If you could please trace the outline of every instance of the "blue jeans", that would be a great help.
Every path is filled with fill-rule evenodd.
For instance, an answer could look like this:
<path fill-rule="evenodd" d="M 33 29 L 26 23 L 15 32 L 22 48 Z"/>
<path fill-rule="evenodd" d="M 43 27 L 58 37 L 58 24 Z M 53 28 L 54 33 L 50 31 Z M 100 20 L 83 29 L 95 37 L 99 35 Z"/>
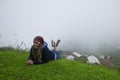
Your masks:
<path fill-rule="evenodd" d="M 54 60 L 55 58 L 55 60 L 60 58 L 60 53 L 57 51 L 53 50 L 52 52 L 53 52 L 55 56 Z"/>

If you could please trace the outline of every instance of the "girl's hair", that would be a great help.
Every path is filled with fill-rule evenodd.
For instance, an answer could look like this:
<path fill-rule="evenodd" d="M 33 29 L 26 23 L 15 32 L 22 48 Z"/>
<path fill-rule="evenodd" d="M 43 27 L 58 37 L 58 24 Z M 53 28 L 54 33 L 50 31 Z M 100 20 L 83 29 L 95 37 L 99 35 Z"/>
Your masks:
<path fill-rule="evenodd" d="M 44 42 L 44 41 L 43 37 L 39 36 L 37 36 L 33 39 L 39 41 L 42 45 Z"/>

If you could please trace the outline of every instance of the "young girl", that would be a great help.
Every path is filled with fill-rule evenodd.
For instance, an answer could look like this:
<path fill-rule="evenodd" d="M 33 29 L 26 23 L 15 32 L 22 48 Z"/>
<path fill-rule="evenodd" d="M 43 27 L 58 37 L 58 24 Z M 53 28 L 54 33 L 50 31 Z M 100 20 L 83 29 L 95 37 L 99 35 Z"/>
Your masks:
<path fill-rule="evenodd" d="M 33 41 L 33 45 L 30 50 L 30 54 L 27 62 L 25 63 L 30 65 L 35 64 L 41 64 L 49 62 L 47 61 L 55 60 L 60 58 L 59 52 L 58 52 L 55 50 L 52 51 L 48 49 L 50 48 L 47 47 L 47 43 L 44 41 L 43 37 L 39 36 L 36 36 Z M 59 40 L 56 45 L 58 46 L 58 45 L 60 41 L 61 40 Z M 53 45 L 52 46 L 53 48 Z"/>

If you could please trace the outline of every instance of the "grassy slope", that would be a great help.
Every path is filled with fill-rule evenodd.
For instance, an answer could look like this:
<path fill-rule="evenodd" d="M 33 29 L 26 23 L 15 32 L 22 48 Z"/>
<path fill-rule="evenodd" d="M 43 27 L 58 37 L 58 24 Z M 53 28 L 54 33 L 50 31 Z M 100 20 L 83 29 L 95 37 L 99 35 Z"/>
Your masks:
<path fill-rule="evenodd" d="M 32 65 L 30 66 L 25 64 L 26 60 L 28 56 L 28 54 L 27 53 L 23 53 L 16 51 L 0 51 L 0 80 L 120 80 L 120 76 L 116 71 L 100 66 L 86 64 L 80 63 L 74 61 L 64 60 L 63 59 L 49 62 L 50 63 L 39 65 Z"/>

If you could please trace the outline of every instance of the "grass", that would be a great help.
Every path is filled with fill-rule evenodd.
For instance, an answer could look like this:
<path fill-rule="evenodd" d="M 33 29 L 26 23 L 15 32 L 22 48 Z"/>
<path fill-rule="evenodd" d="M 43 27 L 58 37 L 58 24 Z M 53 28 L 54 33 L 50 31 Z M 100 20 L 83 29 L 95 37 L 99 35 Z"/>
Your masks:
<path fill-rule="evenodd" d="M 120 80 L 120 75 L 117 71 L 101 66 L 86 64 L 80 63 L 80 62 L 65 60 L 63 59 L 52 61 L 48 63 L 40 65 L 26 65 L 25 63 L 27 59 L 29 54 L 26 52 L 21 52 L 12 50 L 10 51 L 0 51 L 0 80 Z"/>

